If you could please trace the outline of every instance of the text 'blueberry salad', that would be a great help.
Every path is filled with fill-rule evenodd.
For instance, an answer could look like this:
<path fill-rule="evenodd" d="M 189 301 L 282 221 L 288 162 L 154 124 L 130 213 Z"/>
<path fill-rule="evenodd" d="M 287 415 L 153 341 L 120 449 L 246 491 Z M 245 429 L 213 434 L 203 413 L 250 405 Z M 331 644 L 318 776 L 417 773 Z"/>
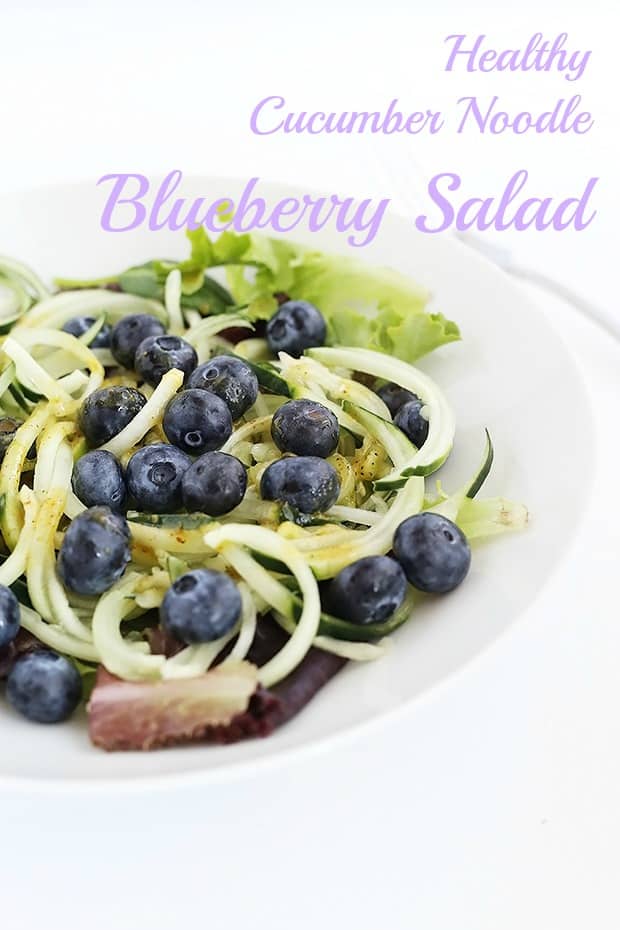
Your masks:
<path fill-rule="evenodd" d="M 190 234 L 191 257 L 181 262 L 155 260 L 98 281 L 59 280 L 53 292 L 26 265 L 0 256 L 0 678 L 4 680 L 7 709 L 39 723 L 61 722 L 85 705 L 92 742 L 106 749 L 145 749 L 185 742 L 228 742 L 269 733 L 300 710 L 345 663 L 381 658 L 389 635 L 411 617 L 418 599 L 450 593 L 467 579 L 474 539 L 526 525 L 526 508 L 501 498 L 477 499 L 494 457 L 488 432 L 482 462 L 471 479 L 449 495 L 432 477 L 450 455 L 455 431 L 454 416 L 440 387 L 412 364 L 420 356 L 459 337 L 458 327 L 440 314 L 426 313 L 427 293 L 395 272 L 304 249 L 286 241 L 225 232 L 214 242 L 200 229 Z"/>

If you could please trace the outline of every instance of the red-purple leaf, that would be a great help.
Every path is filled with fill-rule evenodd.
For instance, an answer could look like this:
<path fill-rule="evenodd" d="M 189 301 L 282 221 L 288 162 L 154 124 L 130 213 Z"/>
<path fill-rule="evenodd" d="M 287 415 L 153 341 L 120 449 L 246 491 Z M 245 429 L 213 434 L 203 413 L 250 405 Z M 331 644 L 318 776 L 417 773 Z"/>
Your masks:
<path fill-rule="evenodd" d="M 153 682 L 128 682 L 117 678 L 101 667 L 88 705 L 90 737 L 93 743 L 107 750 L 132 749 L 149 749 L 173 744 L 203 740 L 214 730 L 229 726 L 233 719 L 246 710 L 257 686 L 256 668 L 248 662 L 230 662 L 201 676 L 189 679 L 175 679 Z"/>
<path fill-rule="evenodd" d="M 244 679 L 245 705 L 232 710 L 227 705 L 227 713 L 214 714 L 212 705 L 213 689 L 217 690 L 218 674 L 223 681 L 240 666 L 256 667 L 247 663 L 225 663 L 199 678 L 159 682 L 127 683 L 100 669 L 89 707 L 91 738 L 95 744 L 109 750 L 148 749 L 190 742 L 227 744 L 253 737 L 266 736 L 295 716 L 344 665 L 346 660 L 332 654 L 313 648 L 289 676 L 269 690 L 260 687 L 248 689 L 250 680 Z M 288 637 L 272 619 L 264 618 L 260 623 L 248 659 L 261 666 L 282 647 Z"/>

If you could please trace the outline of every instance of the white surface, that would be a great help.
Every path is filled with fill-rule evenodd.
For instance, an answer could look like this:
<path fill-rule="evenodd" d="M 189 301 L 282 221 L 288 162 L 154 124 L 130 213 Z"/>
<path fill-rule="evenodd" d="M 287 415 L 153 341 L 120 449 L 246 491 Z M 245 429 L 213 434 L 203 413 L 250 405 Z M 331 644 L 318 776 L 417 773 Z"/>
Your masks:
<path fill-rule="evenodd" d="M 579 444 L 580 424 L 568 439 L 584 457 L 584 482 L 595 490 L 574 552 L 522 621 L 473 667 L 394 727 L 315 759 L 242 782 L 185 791 L 176 796 L 116 797 L 105 802 L 77 797 L 70 808 L 11 794 L 0 797 L 2 921 L 16 930 L 61 929 L 80 921 L 92 928 L 163 928 L 212 922 L 229 927 L 359 930 L 583 930 L 615 930 L 620 921 L 617 875 L 620 856 L 619 627 L 616 588 L 620 528 L 617 496 L 619 347 L 544 296 L 540 302 L 577 356 L 595 402 L 599 454 L 596 474 Z M 365 193 L 371 186 L 367 140 L 252 139 L 243 122 L 257 97 L 281 92 L 305 105 L 370 106 L 378 99 L 453 99 L 457 78 L 439 74 L 439 42 L 446 31 L 478 31 L 515 37 L 564 29 L 595 50 L 591 71 L 579 87 L 598 118 L 597 132 L 581 140 L 431 140 L 424 159 L 439 168 L 456 164 L 480 191 L 523 160 L 552 185 L 563 175 L 570 190 L 585 172 L 604 178 L 604 196 L 598 221 L 585 233 L 509 236 L 522 261 L 534 259 L 617 310 L 616 214 L 618 209 L 615 54 L 617 4 L 601 2 L 580 6 L 548 1 L 510 7 L 434 3 L 435 18 L 425 18 L 411 3 L 355 4 L 355 19 L 329 5 L 328 27 L 317 3 L 309 11 L 263 1 L 252 15 L 237 3 L 228 22 L 203 3 L 150 4 L 144 15 L 123 7 L 72 11 L 30 2 L 0 7 L 3 46 L 0 73 L 3 138 L 0 186 L 5 190 L 114 170 L 164 170 L 177 165 L 188 171 L 263 176 Z M 509 75 L 484 84 L 486 94 L 560 97 L 564 82 Z"/>
<path fill-rule="evenodd" d="M 453 239 L 417 234 L 405 218 L 385 217 L 381 238 L 357 254 L 370 264 L 387 265 L 409 275 L 433 293 L 433 306 L 459 321 L 464 341 L 444 347 L 418 364 L 439 384 L 456 416 L 454 453 L 438 475 L 446 492 L 456 491 L 478 469 L 484 450 L 484 428 L 489 428 L 496 450 L 492 471 L 481 495 L 526 503 L 533 517 L 526 533 L 513 533 L 476 546 L 467 582 L 451 597 L 427 600 L 416 607 L 414 620 L 398 633 L 383 660 L 347 668 L 312 702 L 312 708 L 268 740 L 255 740 L 228 747 L 169 750 L 158 759 L 143 753 L 104 755 L 89 744 L 83 725 L 34 729 L 8 708 L 0 717 L 0 742 L 13 748 L 0 762 L 0 791 L 5 779 L 30 779 L 36 789 L 48 778 L 54 788 L 65 779 L 89 785 L 127 780 L 129 789 L 140 779 L 213 773 L 220 781 L 229 767 L 248 765 L 250 775 L 257 764 L 332 737 L 402 709 L 404 704 L 424 694 L 480 654 L 529 606 L 566 552 L 582 516 L 587 494 L 573 501 L 573 489 L 582 483 L 582 466 L 566 436 L 579 421 L 583 446 L 592 449 L 591 415 L 578 370 L 554 331 L 516 285 L 493 265 Z M 89 185 L 77 183 L 0 197 L 0 252 L 24 258 L 48 281 L 55 273 L 101 277 L 158 255 L 181 258 L 188 253 L 184 234 L 140 229 L 119 237 L 100 230 L 97 220 L 106 195 Z M 184 191 L 189 200 L 202 195 L 209 204 L 230 195 L 235 201 L 244 181 L 185 178 Z M 321 235 L 299 232 L 306 244 L 333 251 L 343 248 L 339 234 L 327 228 Z M 301 193 L 296 188 L 263 185 L 263 193 L 270 204 Z M 427 482 L 427 493 L 433 494 L 434 478 Z"/>

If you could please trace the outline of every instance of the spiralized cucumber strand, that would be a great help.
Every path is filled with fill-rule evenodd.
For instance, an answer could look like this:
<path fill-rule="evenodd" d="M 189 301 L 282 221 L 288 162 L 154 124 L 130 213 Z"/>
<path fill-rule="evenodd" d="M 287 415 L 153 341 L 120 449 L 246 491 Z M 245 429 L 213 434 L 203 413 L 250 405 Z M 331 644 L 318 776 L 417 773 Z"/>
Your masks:
<path fill-rule="evenodd" d="M 404 488 L 399 492 L 387 514 L 383 515 L 378 523 L 367 530 L 349 530 L 343 529 L 322 539 L 318 535 L 310 538 L 298 538 L 291 541 L 298 551 L 302 552 L 308 564 L 317 578 L 322 579 L 333 577 L 343 568 L 355 561 L 367 556 L 384 554 L 390 550 L 395 530 L 404 519 L 421 511 L 424 500 L 424 480 L 420 478 L 409 478 Z M 284 524 L 279 533 L 286 534 L 288 528 Z"/>
<path fill-rule="evenodd" d="M 56 349 L 44 355 L 42 363 L 48 373 L 57 379 L 64 374 L 72 371 L 75 367 L 75 360 L 72 354 L 63 349 Z M 105 315 L 100 315 L 86 332 L 74 338 L 89 347 L 99 362 L 103 365 L 115 366 L 116 362 L 108 349 L 94 349 L 91 344 L 102 328 L 106 321 Z"/>
<path fill-rule="evenodd" d="M 37 514 L 35 530 L 28 556 L 26 570 L 29 598 L 36 611 L 47 621 L 55 621 L 47 581 L 50 571 L 50 565 L 54 560 L 54 539 L 57 526 L 63 510 L 64 500 L 62 492 L 53 493 L 49 492 L 41 503 Z"/>
<path fill-rule="evenodd" d="M 136 313 L 144 313 L 154 315 L 167 324 L 167 315 L 160 302 L 124 293 L 115 292 L 104 289 L 65 291 L 42 300 L 21 319 L 13 332 L 22 334 L 24 330 L 43 327 L 62 327 L 69 319 L 79 315 L 98 317 L 104 314 L 112 324 L 125 315 Z"/>
<path fill-rule="evenodd" d="M 244 578 L 253 591 L 265 604 L 269 605 L 287 617 L 294 618 L 295 602 L 292 593 L 248 552 L 240 545 L 228 545 L 223 552 L 225 558 L 229 565 L 240 575 Z"/>
<path fill-rule="evenodd" d="M 269 404 L 266 399 L 266 395 L 259 392 L 255 402 L 251 409 L 247 412 L 246 419 L 248 422 L 256 418 L 268 416 L 272 412 L 269 408 Z"/>
<path fill-rule="evenodd" d="M 254 443 L 251 448 L 251 453 L 252 457 L 256 463 L 268 463 L 280 457 L 280 453 L 274 443 L 268 442 Z"/>
<path fill-rule="evenodd" d="M 24 526 L 19 536 L 17 544 L 7 559 L 0 567 L 0 585 L 10 586 L 25 572 L 29 553 L 32 543 L 35 530 L 38 506 L 33 491 L 25 485 L 20 492 L 20 496 L 25 509 Z"/>
<path fill-rule="evenodd" d="M 202 319 L 200 312 L 194 309 L 185 308 L 184 311 L 184 315 L 187 327 L 190 328 L 198 324 Z"/>
<path fill-rule="evenodd" d="M 13 362 L 10 362 L 0 376 L 0 404 L 9 387 L 14 381 L 16 374 L 15 366 Z"/>
<path fill-rule="evenodd" d="M 375 492 L 368 498 L 368 503 L 377 513 L 384 514 L 389 510 L 389 505 L 386 499 L 381 492 Z"/>
<path fill-rule="evenodd" d="M 378 643 L 356 642 L 338 639 L 324 635 L 318 635 L 313 642 L 313 646 L 322 650 L 353 661 L 373 661 L 384 656 L 389 645 L 389 639 L 385 638 Z M 275 620 L 291 635 L 296 624 L 283 614 L 274 611 Z"/>
<path fill-rule="evenodd" d="M 160 655 L 144 654 L 133 648 L 131 643 L 123 638 L 120 627 L 123 619 L 134 610 L 133 589 L 140 576 L 137 572 L 130 572 L 100 598 L 93 615 L 92 628 L 94 645 L 104 666 L 113 674 L 127 680 L 137 680 L 158 678 L 166 661 L 165 657 Z"/>
<path fill-rule="evenodd" d="M 86 367 L 90 373 L 87 386 L 83 392 L 83 396 L 97 389 L 103 380 L 105 372 L 103 367 L 91 349 L 77 338 L 68 333 L 47 328 L 38 328 L 34 330 L 20 329 L 16 327 L 13 331 L 13 335 L 21 346 L 31 347 L 37 345 L 51 346 L 63 349 L 70 354 L 80 363 L 78 367 Z M 6 352 L 6 344 L 11 337 L 6 340 L 4 347 Z"/>
<path fill-rule="evenodd" d="M 46 560 L 44 572 L 44 583 L 47 587 L 48 599 L 54 621 L 58 623 L 67 633 L 82 641 L 93 643 L 92 631 L 88 624 L 84 622 L 77 611 L 72 608 L 68 600 L 67 595 L 56 574 L 56 566 L 52 551 L 51 557 Z M 90 619 L 92 614 L 83 611 L 84 616 Z"/>
<path fill-rule="evenodd" d="M 349 522 L 370 527 L 379 523 L 381 519 L 382 515 L 374 511 L 361 508 L 356 508 L 345 506 L 335 505 L 326 512 L 325 516 L 340 522 Z"/>
<path fill-rule="evenodd" d="M 452 447 L 455 429 L 454 415 L 443 393 L 432 379 L 415 367 L 400 360 L 375 351 L 355 348 L 334 348 L 323 347 L 308 349 L 308 355 L 326 366 L 359 371 L 396 383 L 416 394 L 424 403 L 429 424 L 428 437 L 422 446 L 403 467 L 396 468 L 388 475 L 377 481 L 375 486 L 380 489 L 400 486 L 405 476 L 430 474 L 444 462 Z"/>
<path fill-rule="evenodd" d="M 71 395 L 78 391 L 82 390 L 88 386 L 89 380 L 87 376 L 80 370 L 76 370 L 57 379 L 58 386 Z"/>
<path fill-rule="evenodd" d="M 167 660 L 161 671 L 162 678 L 190 678 L 205 674 L 228 643 L 238 634 L 240 624 L 236 624 L 228 633 L 214 641 L 207 643 L 188 646 L 176 655 Z"/>
<path fill-rule="evenodd" d="M 53 412 L 48 404 L 40 404 L 17 431 L 6 453 L 0 468 L 0 498 L 3 502 L 3 506 L 0 510 L 0 527 L 6 544 L 12 549 L 16 547 L 22 525 L 22 507 L 18 495 L 21 473 L 27 456 L 30 449 Z"/>
<path fill-rule="evenodd" d="M 62 487 L 66 495 L 70 485 L 73 468 L 73 456 L 71 446 L 67 443 L 63 443 L 59 448 L 54 465 L 52 480 L 52 487 Z"/>
<path fill-rule="evenodd" d="M 397 518 L 399 524 L 407 517 L 419 512 L 423 505 L 424 479 L 408 479 L 407 485 L 397 493 L 390 509 L 385 513 L 367 530 L 358 530 L 346 528 L 337 525 L 321 527 L 320 531 L 304 531 L 296 527 L 292 529 L 285 524 L 281 526 L 280 533 L 288 538 L 291 534 L 296 548 L 305 553 L 330 547 L 350 545 L 358 546 L 364 541 L 368 541 L 379 535 L 383 537 Z"/>
<path fill-rule="evenodd" d="M 32 303 L 32 298 L 21 283 L 16 279 L 7 277 L 0 268 L 0 327 L 5 331 L 13 325 L 19 317 L 28 310 Z"/>
<path fill-rule="evenodd" d="M 261 500 L 254 488 L 249 488 L 240 504 L 226 515 L 218 520 L 218 522 L 223 522 L 278 523 L 281 508 L 278 503 Z"/>
<path fill-rule="evenodd" d="M 73 519 L 86 509 L 85 505 L 80 501 L 70 487 L 68 491 L 65 502 L 64 511 L 65 515 L 72 519 Z"/>
<path fill-rule="evenodd" d="M 5 354 L 14 362 L 18 379 L 26 384 L 30 385 L 39 393 L 54 403 L 70 405 L 73 400 L 69 392 L 65 391 L 28 352 L 23 346 L 9 335 L 3 343 L 2 348 Z"/>
<path fill-rule="evenodd" d="M 35 470 L 34 488 L 40 503 L 33 540 L 27 563 L 27 577 L 31 601 L 42 616 L 59 624 L 71 635 L 83 641 L 92 642 L 92 632 L 70 605 L 67 595 L 56 574 L 55 541 L 58 523 L 63 514 L 73 466 L 73 457 L 66 437 L 74 428 L 71 423 L 52 423 L 44 430 L 39 447 L 39 453 Z"/>
<path fill-rule="evenodd" d="M 165 286 L 165 305 L 169 320 L 168 327 L 169 332 L 175 335 L 182 335 L 185 330 L 185 326 L 181 307 L 182 277 L 179 269 L 174 269 L 167 275 Z"/>
<path fill-rule="evenodd" d="M 261 598 L 269 605 L 280 604 L 281 610 L 273 608 L 272 612 L 275 618 L 289 635 L 293 635 L 296 628 L 294 618 L 296 606 L 295 601 L 289 590 L 253 559 L 249 557 L 254 564 L 250 567 L 250 562 L 246 561 L 246 570 L 252 573 L 253 582 L 261 586 Z M 377 644 L 347 641 L 323 635 L 317 635 L 312 642 L 313 646 L 351 660 L 360 661 L 374 660 L 384 654 L 387 641 L 383 640 Z"/>
<path fill-rule="evenodd" d="M 261 437 L 266 434 L 270 434 L 272 416 L 268 415 L 251 421 L 244 424 L 234 431 L 220 450 L 223 452 L 234 454 L 234 450 L 240 443 L 248 441 L 255 438 Z"/>
<path fill-rule="evenodd" d="M 143 439 L 146 434 L 157 424 L 161 421 L 167 404 L 182 386 L 184 378 L 183 372 L 177 369 L 172 369 L 164 374 L 160 382 L 145 405 L 126 427 L 101 447 L 102 449 L 110 452 L 118 457 L 124 454 Z"/>
<path fill-rule="evenodd" d="M 248 361 L 252 362 L 269 361 L 271 357 L 270 349 L 267 340 L 263 338 L 248 338 L 237 343 L 235 347 L 236 354 Z"/>
<path fill-rule="evenodd" d="M 239 631 L 237 639 L 230 653 L 223 662 L 241 660 L 246 657 L 255 637 L 257 622 L 257 608 L 249 587 L 244 582 L 240 582 L 238 586 L 242 601 L 242 607 Z"/>
<path fill-rule="evenodd" d="M 33 488 L 39 498 L 43 497 L 51 491 L 60 487 L 66 489 L 66 484 L 59 483 L 60 479 L 54 480 L 55 463 L 61 446 L 65 441 L 66 437 L 75 431 L 75 425 L 70 422 L 57 423 L 51 417 L 41 434 L 33 482 Z"/>
<path fill-rule="evenodd" d="M 131 536 L 133 560 L 141 564 L 159 564 L 160 556 L 173 555 L 191 559 L 203 559 L 211 554 L 205 547 L 204 538 L 204 529 L 181 530 L 173 527 L 169 528 L 145 525 L 128 519 Z M 205 521 L 206 526 L 210 521 Z"/>
<path fill-rule="evenodd" d="M 299 361 L 291 358 L 284 353 L 280 353 L 280 360 L 284 361 L 281 374 L 290 388 L 291 396 L 296 399 L 304 398 L 318 402 L 329 409 L 336 417 L 340 425 L 356 435 L 362 435 L 361 426 L 342 407 L 339 403 L 329 398 L 319 374 L 312 378 L 306 377 L 306 367 L 299 367 Z M 304 358 L 304 362 L 310 361 Z"/>
<path fill-rule="evenodd" d="M 9 257 L 4 256 L 0 256 L 0 272 L 6 273 L 8 277 L 16 278 L 27 286 L 40 301 L 50 296 L 50 291 L 36 273 L 26 265 Z"/>
<path fill-rule="evenodd" d="M 105 314 L 103 314 L 96 318 L 88 329 L 80 335 L 76 337 L 80 341 L 90 347 L 95 338 L 101 331 L 106 321 Z"/>
<path fill-rule="evenodd" d="M 388 635 L 375 642 L 368 642 L 361 639 L 357 640 L 351 640 L 322 634 L 317 636 L 314 642 L 314 647 L 352 661 L 359 662 L 373 661 L 383 657 L 388 651 L 392 643 Z"/>
<path fill-rule="evenodd" d="M 492 441 L 488 430 L 485 430 L 486 438 L 484 456 L 480 465 L 473 476 L 460 488 L 455 492 L 448 496 L 442 493 L 438 501 L 426 508 L 431 512 L 439 514 L 455 522 L 464 503 L 469 498 L 474 498 L 479 491 L 488 476 L 494 457 L 494 451 Z M 441 487 L 438 481 L 438 490 Z"/>
<path fill-rule="evenodd" d="M 92 348 L 91 350 L 101 365 L 105 368 L 113 367 L 117 365 L 116 361 L 110 350 L 107 348 Z"/>
<path fill-rule="evenodd" d="M 320 388 L 329 400 L 343 404 L 347 401 L 364 408 L 385 419 L 390 419 L 390 411 L 379 395 L 363 384 L 335 373 L 315 359 L 304 356 L 298 359 L 280 352 L 281 375 L 301 397 L 305 388 Z"/>
<path fill-rule="evenodd" d="M 376 643 L 353 642 L 322 635 L 316 638 L 314 642 L 315 647 L 347 659 L 358 662 L 374 661 L 385 656 L 391 644 L 390 639 L 386 637 Z"/>
<path fill-rule="evenodd" d="M 205 318 L 189 329 L 185 336 L 186 340 L 196 347 L 200 345 L 203 340 L 209 340 L 225 329 L 233 328 L 241 328 L 254 329 L 254 325 L 244 317 L 237 314 L 220 314 Z"/>
<path fill-rule="evenodd" d="M 456 523 L 459 510 L 466 497 L 465 489 L 463 488 L 426 509 L 430 512 L 440 515 Z"/>
<path fill-rule="evenodd" d="M 65 491 L 50 492 L 39 508 L 34 535 L 29 553 L 26 569 L 29 596 L 33 606 L 42 617 L 61 626 L 67 634 L 81 641 L 92 643 L 92 634 L 89 628 L 80 618 L 70 605 L 65 591 L 57 578 L 54 543 L 56 529 L 63 512 Z"/>
<path fill-rule="evenodd" d="M 247 552 L 240 547 L 227 546 L 224 551 L 226 558 L 238 573 L 249 579 L 254 590 L 266 604 L 273 607 L 276 618 L 290 636 L 294 636 L 297 625 L 295 621 L 296 602 L 291 592 Z M 322 635 L 316 635 L 310 645 L 355 661 L 373 660 L 384 654 L 385 645 L 344 641 Z M 234 658 L 242 658 L 247 654 L 247 650 L 241 655 L 235 654 Z M 254 628 L 252 632 L 247 649 L 254 636 Z M 261 670 L 258 679 L 263 680 Z M 254 617 L 257 612 L 254 605 Z M 233 658 L 234 649 L 229 658 Z"/>
<path fill-rule="evenodd" d="M 253 586 L 251 569 L 249 579 L 238 566 L 246 561 L 242 557 L 248 554 L 238 547 L 246 546 L 284 563 L 296 578 L 303 601 L 303 607 L 295 631 L 281 650 L 259 670 L 259 680 L 266 686 L 272 685 L 284 678 L 302 661 L 317 634 L 321 608 L 317 583 L 303 557 L 287 542 L 272 531 L 261 527 L 232 524 L 212 530 L 205 535 L 205 544 L 222 553 L 249 585 Z"/>
<path fill-rule="evenodd" d="M 23 405 L 17 402 L 10 391 L 7 391 L 0 402 L 0 406 L 4 415 L 12 416 L 19 420 L 23 420 L 24 414 L 29 415 L 31 408 L 25 410 Z M 27 462 L 24 467 L 24 470 L 31 470 L 31 463 Z"/>
<path fill-rule="evenodd" d="M 380 442 L 395 468 L 405 468 L 407 464 L 416 453 L 417 449 L 404 433 L 390 420 L 380 417 L 371 411 L 349 402 L 345 402 L 344 407 L 360 424 L 368 435 Z"/>
<path fill-rule="evenodd" d="M 21 626 L 28 631 L 43 643 L 53 649 L 70 656 L 90 662 L 100 662 L 99 652 L 93 644 L 78 640 L 63 631 L 60 627 L 46 623 L 36 611 L 20 603 Z"/>

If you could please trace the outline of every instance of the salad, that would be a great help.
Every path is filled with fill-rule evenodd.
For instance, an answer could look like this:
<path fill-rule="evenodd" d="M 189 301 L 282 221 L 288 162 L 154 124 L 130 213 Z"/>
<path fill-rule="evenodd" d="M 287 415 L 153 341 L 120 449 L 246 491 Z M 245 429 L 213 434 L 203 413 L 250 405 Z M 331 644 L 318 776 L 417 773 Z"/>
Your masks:
<path fill-rule="evenodd" d="M 187 742 L 229 742 L 270 733 L 301 710 L 346 663 L 380 660 L 395 630 L 409 620 L 421 598 L 444 596 L 464 582 L 470 566 L 472 541 L 526 525 L 527 509 L 502 498 L 480 499 L 478 494 L 494 460 L 490 435 L 481 435 L 481 461 L 463 486 L 447 492 L 433 476 L 451 453 L 455 429 L 454 415 L 439 385 L 412 364 L 421 356 L 461 336 L 455 323 L 426 311 L 429 293 L 395 272 L 312 251 L 285 240 L 224 232 L 214 241 L 201 229 L 190 233 L 191 253 L 186 261 L 154 260 L 98 280 L 57 279 L 53 290 L 19 261 L 0 257 L 0 673 L 8 705 L 29 720 L 55 724 L 85 705 L 91 741 L 106 750 L 148 749 Z"/>

